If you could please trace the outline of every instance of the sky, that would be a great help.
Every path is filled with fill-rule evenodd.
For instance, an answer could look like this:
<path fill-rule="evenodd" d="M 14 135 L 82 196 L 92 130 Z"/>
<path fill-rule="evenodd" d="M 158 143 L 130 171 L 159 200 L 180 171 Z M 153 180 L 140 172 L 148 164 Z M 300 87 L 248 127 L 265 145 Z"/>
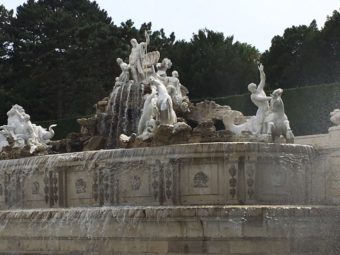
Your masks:
<path fill-rule="evenodd" d="M 282 35 L 285 29 L 294 25 L 309 25 L 314 18 L 317 21 L 318 27 L 322 27 L 328 16 L 330 16 L 334 10 L 340 10 L 340 0 L 171 0 L 167 1 L 159 0 L 96 0 L 101 9 L 105 9 L 116 25 L 129 19 L 133 21 L 138 29 L 143 22 L 152 22 L 152 30 L 158 30 L 162 28 L 168 36 L 173 31 L 177 39 L 191 40 L 193 33 L 205 28 L 218 32 L 223 32 L 225 36 L 229 36 L 233 35 L 235 40 L 253 45 L 262 52 L 270 48 L 271 40 L 275 35 Z M 4 5 L 7 9 L 13 9 L 27 1 L 21 0 L 0 0 L 0 3 Z"/>

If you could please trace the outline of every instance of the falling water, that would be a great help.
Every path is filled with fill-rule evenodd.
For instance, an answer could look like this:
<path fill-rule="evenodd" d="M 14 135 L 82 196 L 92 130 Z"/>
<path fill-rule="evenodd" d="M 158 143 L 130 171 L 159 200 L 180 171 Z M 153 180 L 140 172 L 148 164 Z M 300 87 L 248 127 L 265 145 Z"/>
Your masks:
<path fill-rule="evenodd" d="M 110 207 L 54 209 L 16 210 L 0 211 L 0 233 L 3 240 L 20 240 L 24 245 L 18 245 L 14 248 L 5 250 L 19 253 L 31 251 L 30 243 L 35 247 L 39 247 L 39 251 L 63 254 L 77 253 L 86 254 L 93 252 L 97 254 L 183 254 L 187 253 L 214 254 L 229 254 L 229 247 L 246 247 L 243 242 L 251 243 L 254 250 L 262 249 L 261 254 L 279 254 L 274 252 L 278 250 L 287 254 L 296 254 L 296 250 L 309 250 L 308 254 L 338 254 L 339 250 L 338 238 L 339 232 L 336 227 L 339 223 L 339 209 L 335 207 L 283 206 L 189 206 L 163 207 L 145 206 L 141 207 L 126 206 L 124 207 Z M 213 252 L 216 245 L 221 243 L 226 244 L 220 247 L 220 253 Z M 236 254 L 251 254 L 247 252 L 241 252 Z M 313 219 L 318 215 L 318 220 Z M 310 243 L 316 242 L 316 246 Z"/>
<path fill-rule="evenodd" d="M 109 149 L 113 148 L 117 148 L 119 144 L 119 138 L 120 134 L 130 135 L 137 132 L 138 123 L 141 113 L 140 109 L 142 109 L 143 98 L 142 97 L 143 91 L 141 86 L 133 83 L 128 83 L 114 88 L 114 89 L 110 96 L 106 111 L 105 116 L 109 116 L 108 120 L 101 118 L 103 123 L 105 120 L 105 124 L 101 123 L 101 126 L 106 127 L 100 129 L 104 130 L 101 133 L 108 137 L 107 148 Z"/>

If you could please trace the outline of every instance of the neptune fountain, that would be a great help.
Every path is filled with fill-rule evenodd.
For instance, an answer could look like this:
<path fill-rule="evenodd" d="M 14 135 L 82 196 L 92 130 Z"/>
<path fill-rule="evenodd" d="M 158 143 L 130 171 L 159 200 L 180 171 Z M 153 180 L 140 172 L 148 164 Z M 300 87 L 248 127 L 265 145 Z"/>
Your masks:
<path fill-rule="evenodd" d="M 32 123 L 22 107 L 15 104 L 8 114 L 8 124 L 0 127 L 0 149 L 3 159 L 0 163 L 0 254 L 239 254 L 339 254 L 339 205 L 340 178 L 335 169 L 340 147 L 315 147 L 308 145 L 294 144 L 294 140 L 304 140 L 294 136 L 281 97 L 284 90 L 276 89 L 269 97 L 264 92 L 265 74 L 263 65 L 259 64 L 260 84 L 249 84 L 250 100 L 258 107 L 257 114 L 249 117 L 227 106 L 219 105 L 212 101 L 205 101 L 194 104 L 188 98 L 189 91 L 181 82 L 177 70 L 168 75 L 173 63 L 167 58 L 161 60 L 159 51 L 148 52 L 149 38 L 147 33 L 145 42 L 138 43 L 136 39 L 131 40 L 131 51 L 128 63 L 121 58 L 116 58 L 122 72 L 116 79 L 111 95 L 98 102 L 94 116 L 77 120 L 81 127 L 80 132 L 71 134 L 63 141 L 50 141 L 54 134 L 52 126 L 47 130 Z M 335 110 L 332 116 L 336 124 L 336 114 Z M 219 129 L 218 124 L 224 124 L 224 129 Z M 56 150 L 68 152 L 55 154 Z M 318 137 L 319 141 L 327 139 Z"/>

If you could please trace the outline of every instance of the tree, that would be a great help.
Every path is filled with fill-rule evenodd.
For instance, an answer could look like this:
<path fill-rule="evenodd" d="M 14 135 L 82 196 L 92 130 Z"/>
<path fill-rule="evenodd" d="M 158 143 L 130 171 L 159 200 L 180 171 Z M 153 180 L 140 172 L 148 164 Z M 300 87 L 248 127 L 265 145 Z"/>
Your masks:
<path fill-rule="evenodd" d="M 334 11 L 332 16 L 328 17 L 325 23 L 324 27 L 321 32 L 321 44 L 323 56 L 327 59 L 324 61 L 326 66 L 328 70 L 326 79 L 330 82 L 339 81 L 340 79 L 340 15 L 339 11 Z"/>
<path fill-rule="evenodd" d="M 114 49 L 119 48 L 116 28 L 104 10 L 100 10 L 96 2 L 91 2 L 87 0 L 40 0 L 36 2 L 29 0 L 17 9 L 17 16 L 12 22 L 13 54 L 12 58 L 13 66 L 13 76 L 10 81 L 15 88 L 15 93 L 23 96 L 19 102 L 32 113 L 34 119 L 58 119 L 73 115 L 85 114 L 92 111 L 92 106 L 104 93 L 105 89 L 112 87 L 113 82 L 112 69 L 107 67 L 114 65 Z"/>
<path fill-rule="evenodd" d="M 340 49 L 340 16 L 339 12 L 334 11 L 333 15 L 328 18 L 323 29 L 319 30 L 314 19 L 309 26 L 304 25 L 298 26 L 294 26 L 285 30 L 283 36 L 275 36 L 272 40 L 272 44 L 269 50 L 264 53 L 261 59 L 266 67 L 267 78 L 268 82 L 273 89 L 279 87 L 288 88 L 334 82 L 340 80 L 340 63 L 339 59 Z"/>
<path fill-rule="evenodd" d="M 11 102 L 13 98 L 13 94 L 11 86 L 5 86 L 8 81 L 12 71 L 10 63 L 10 57 L 12 53 L 12 45 L 10 33 L 11 27 L 11 22 L 13 18 L 13 11 L 9 11 L 2 5 L 0 5 L 0 99 L 1 97 L 0 104 L 0 109 L 9 109 L 11 106 Z M 0 117 L 0 123 L 4 123 L 7 118 L 5 110 Z"/>
<path fill-rule="evenodd" d="M 258 50 L 247 44 L 237 42 L 233 43 L 233 37 L 226 37 L 221 33 L 206 29 L 204 29 L 193 35 L 191 41 L 187 43 L 183 41 L 176 42 L 173 47 L 169 52 L 170 57 L 176 65 L 175 67 L 180 73 L 182 83 L 189 87 L 191 98 L 196 98 L 215 97 L 241 93 L 245 92 L 247 87 L 247 83 L 257 80 L 257 71 L 255 61 L 259 56 Z"/>

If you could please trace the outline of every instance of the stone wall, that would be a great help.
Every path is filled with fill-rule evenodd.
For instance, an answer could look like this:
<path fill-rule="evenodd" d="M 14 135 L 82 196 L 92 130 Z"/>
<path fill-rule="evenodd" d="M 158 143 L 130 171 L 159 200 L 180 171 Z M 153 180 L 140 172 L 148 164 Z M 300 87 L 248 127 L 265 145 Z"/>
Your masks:
<path fill-rule="evenodd" d="M 311 145 L 315 148 L 318 155 L 314 165 L 315 170 L 314 172 L 313 181 L 319 183 L 323 183 L 323 185 L 317 185 L 319 190 L 314 193 L 317 200 L 323 199 L 328 204 L 340 205 L 340 160 L 340 127 L 330 127 L 328 134 L 323 134 L 304 136 L 296 137 L 295 142 L 301 144 Z M 322 198 L 322 194 L 325 196 Z"/>
<path fill-rule="evenodd" d="M 5 211 L 0 212 L 0 254 L 91 254 L 95 255 L 118 254 L 237 254 L 285 255 L 290 254 L 296 255 L 339 254 L 340 249 L 339 208 L 328 206 L 300 207 L 282 206 L 169 206 L 167 207 L 116 207 L 57 209 Z"/>
<path fill-rule="evenodd" d="M 322 178 L 317 180 L 312 178 L 315 174 L 313 164 L 316 156 L 311 146 L 276 144 L 254 143 L 207 143 L 205 144 L 191 144 L 149 148 L 129 149 L 73 153 L 4 161 L 0 161 L 0 207 L 4 209 L 9 208 L 48 208 L 90 206 L 121 205 L 200 205 L 253 204 L 317 204 L 324 203 L 324 198 L 326 194 L 321 192 Z"/>

